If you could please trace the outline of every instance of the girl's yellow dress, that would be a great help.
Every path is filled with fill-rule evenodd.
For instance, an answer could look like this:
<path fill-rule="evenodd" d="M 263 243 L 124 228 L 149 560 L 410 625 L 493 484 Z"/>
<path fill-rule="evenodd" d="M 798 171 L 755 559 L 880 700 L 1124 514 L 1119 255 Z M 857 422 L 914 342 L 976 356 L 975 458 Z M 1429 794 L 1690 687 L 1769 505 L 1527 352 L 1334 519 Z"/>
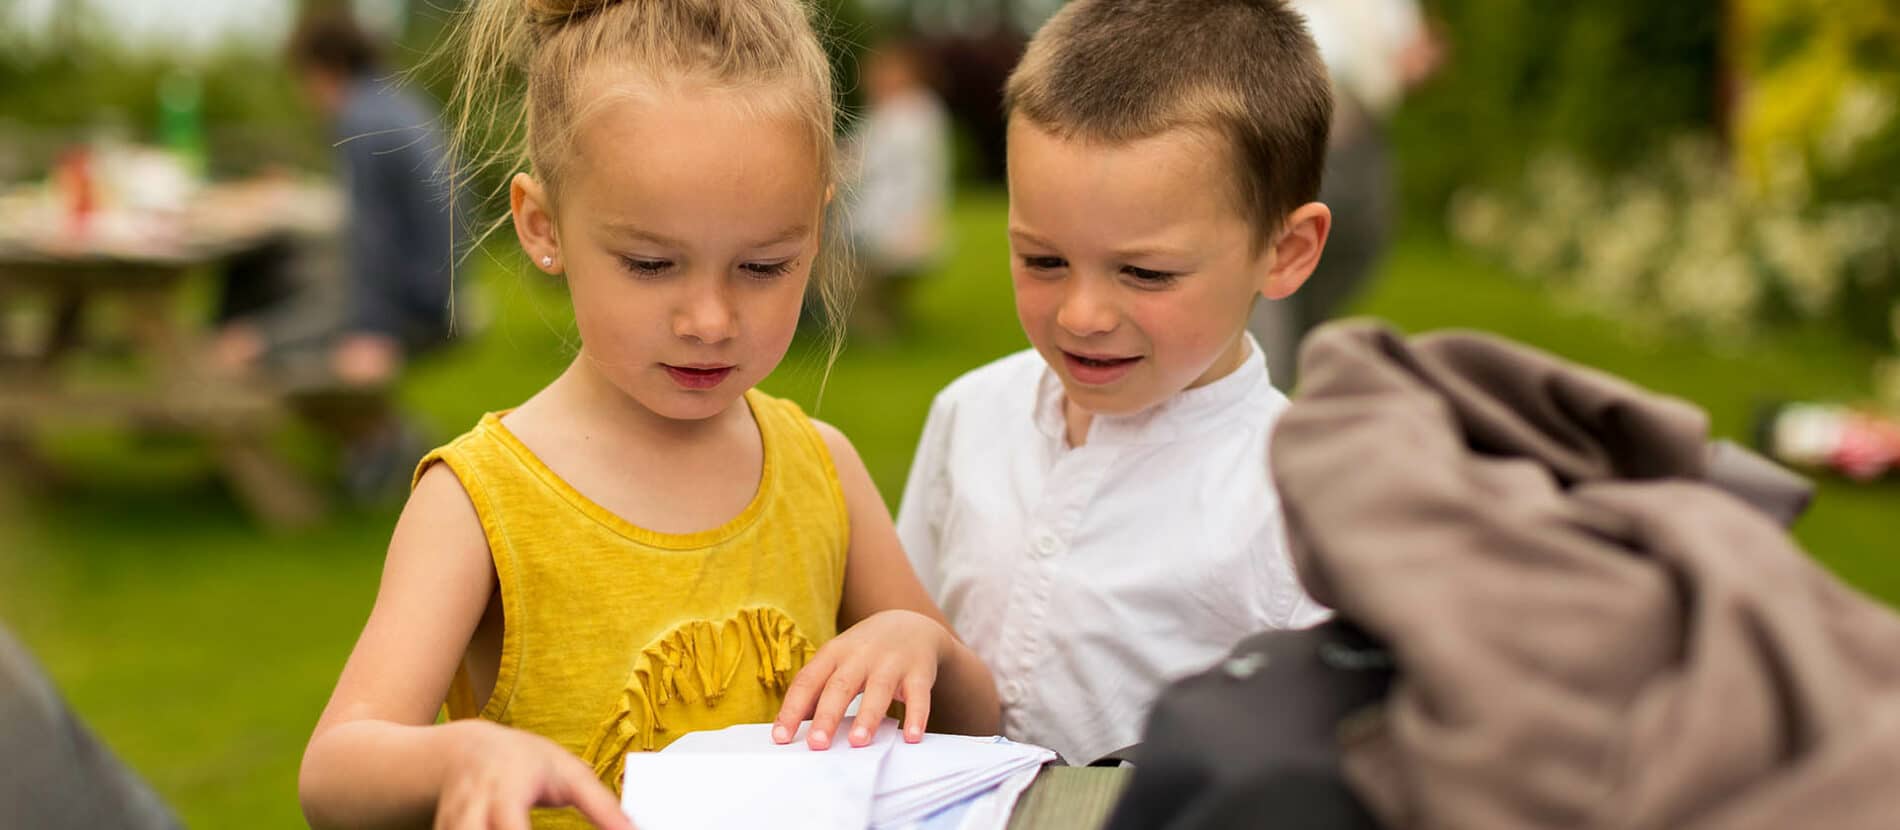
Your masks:
<path fill-rule="evenodd" d="M 445 705 L 450 718 L 479 717 L 549 737 L 591 764 L 617 793 L 626 752 L 660 749 L 684 733 L 774 719 L 791 678 L 835 632 L 850 534 L 846 506 L 830 453 L 807 416 L 795 404 L 754 390 L 744 396 L 760 429 L 764 451 L 763 475 L 751 504 L 720 528 L 689 534 L 663 534 L 632 525 L 584 496 L 553 473 L 491 413 L 467 433 L 423 458 L 416 476 L 438 461 L 447 465 L 468 493 L 485 533 L 500 587 L 505 630 L 494 692 L 486 701 L 474 701 L 466 668 L 458 669 Z M 535 827 L 587 826 L 576 811 L 538 811 Z M 664 483 L 665 469 L 645 473 Z"/>

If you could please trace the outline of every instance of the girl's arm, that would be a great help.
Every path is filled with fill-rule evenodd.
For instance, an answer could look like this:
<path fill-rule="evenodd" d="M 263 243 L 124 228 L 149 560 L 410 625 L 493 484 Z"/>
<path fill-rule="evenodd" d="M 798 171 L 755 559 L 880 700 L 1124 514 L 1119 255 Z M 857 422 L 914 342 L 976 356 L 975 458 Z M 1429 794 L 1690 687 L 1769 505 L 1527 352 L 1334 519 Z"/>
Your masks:
<path fill-rule="evenodd" d="M 313 827 L 463 826 L 526 827 L 531 806 L 576 806 L 601 828 L 630 828 L 610 792 L 595 779 L 591 768 L 548 739 L 478 720 L 434 724 L 454 672 L 497 586 L 481 524 L 459 481 L 444 464 L 426 471 L 408 502 L 393 534 L 376 603 L 306 750 L 298 781 L 304 813 Z"/>
<path fill-rule="evenodd" d="M 839 623 L 843 632 L 820 651 L 792 683 L 776 722 L 774 738 L 787 742 L 808 713 L 814 722 L 808 739 L 815 749 L 828 746 L 851 700 L 861 692 L 865 695 L 848 739 L 854 745 L 864 745 L 894 699 L 905 703 L 904 735 L 910 741 L 920 740 L 927 724 L 940 730 L 970 734 L 994 734 L 1000 726 L 1000 709 L 992 676 L 978 657 L 960 641 L 919 581 L 903 551 L 887 509 L 859 455 L 836 428 L 814 421 L 828 446 L 844 492 L 851 532 Z"/>

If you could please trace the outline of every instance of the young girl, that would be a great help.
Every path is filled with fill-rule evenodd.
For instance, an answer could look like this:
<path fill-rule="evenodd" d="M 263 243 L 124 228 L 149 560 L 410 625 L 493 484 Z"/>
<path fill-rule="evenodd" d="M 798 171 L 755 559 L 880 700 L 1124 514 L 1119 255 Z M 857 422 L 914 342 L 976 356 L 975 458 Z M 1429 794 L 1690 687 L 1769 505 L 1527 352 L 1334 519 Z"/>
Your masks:
<path fill-rule="evenodd" d="M 472 431 L 425 457 L 391 544 L 379 597 L 305 754 L 299 792 L 312 825 L 527 826 L 531 807 L 577 807 L 533 813 L 534 827 L 627 827 L 612 794 L 626 752 L 659 749 L 685 732 L 774 719 L 781 743 L 810 715 L 812 747 L 828 746 L 852 697 L 865 695 L 848 740 L 861 746 L 893 699 L 906 702 L 905 737 L 917 741 L 926 727 L 992 733 L 1000 718 L 989 672 L 950 632 L 904 559 L 882 501 L 849 441 L 794 406 L 752 389 L 782 358 L 794 333 L 832 187 L 833 101 L 827 62 L 799 0 L 479 0 L 470 14 L 459 102 L 480 115 L 497 101 L 510 63 L 525 69 L 525 172 L 511 180 L 512 223 L 528 256 L 545 273 L 565 276 L 583 345 L 567 371 L 517 409 L 487 416 Z M 434 723 L 445 701 L 451 721 Z"/>

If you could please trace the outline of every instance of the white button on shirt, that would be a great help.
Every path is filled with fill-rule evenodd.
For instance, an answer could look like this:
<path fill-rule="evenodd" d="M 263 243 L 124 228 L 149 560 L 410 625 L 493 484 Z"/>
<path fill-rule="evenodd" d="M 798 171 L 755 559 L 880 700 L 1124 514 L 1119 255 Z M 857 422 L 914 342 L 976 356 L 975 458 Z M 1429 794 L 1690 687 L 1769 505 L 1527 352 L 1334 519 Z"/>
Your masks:
<path fill-rule="evenodd" d="M 1327 612 L 1304 595 L 1286 552 L 1278 503 L 1266 462 L 1271 427 L 1288 402 L 1271 385 L 1256 345 L 1244 365 L 1230 375 L 1129 417 L 1095 417 L 1084 447 L 1067 446 L 1061 384 L 1035 351 L 1025 351 L 971 372 L 944 389 L 932 406 L 899 512 L 898 531 L 920 577 L 963 638 L 997 675 L 1007 737 L 1053 748 L 1071 763 L 1085 763 L 1137 742 L 1147 712 L 1163 684 L 1217 663 L 1238 639 L 1268 628 L 1300 628 L 1323 620 Z"/>

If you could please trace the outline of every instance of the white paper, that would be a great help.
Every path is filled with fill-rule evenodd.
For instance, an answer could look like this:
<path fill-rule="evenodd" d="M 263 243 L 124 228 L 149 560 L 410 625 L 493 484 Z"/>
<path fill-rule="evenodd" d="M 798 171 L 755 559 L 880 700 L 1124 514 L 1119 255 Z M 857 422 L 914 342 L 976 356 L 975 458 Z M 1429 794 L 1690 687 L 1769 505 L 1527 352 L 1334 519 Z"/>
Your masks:
<path fill-rule="evenodd" d="M 789 745 L 771 742 L 769 723 L 687 734 L 659 753 L 628 754 L 622 801 L 623 811 L 642 830 L 696 830 L 702 828 L 776 827 L 785 830 L 829 830 L 868 827 L 876 780 L 886 754 L 897 741 L 896 724 L 888 723 L 876 733 L 870 746 L 853 748 L 845 740 L 835 741 L 827 751 L 811 750 L 804 741 L 808 723 Z"/>
<path fill-rule="evenodd" d="M 885 720 L 867 747 L 853 748 L 841 735 L 828 750 L 813 751 L 804 742 L 810 724 L 803 724 L 791 743 L 780 745 L 770 739 L 771 724 L 750 724 L 682 736 L 661 752 L 629 754 L 622 807 L 641 830 L 693 830 L 697 828 L 769 826 L 783 830 L 863 828 L 877 830 L 925 826 L 931 830 L 997 830 L 1005 826 L 1016 799 L 1055 754 L 1046 749 L 1001 739 L 928 734 L 917 745 L 902 742 L 896 720 Z"/>

